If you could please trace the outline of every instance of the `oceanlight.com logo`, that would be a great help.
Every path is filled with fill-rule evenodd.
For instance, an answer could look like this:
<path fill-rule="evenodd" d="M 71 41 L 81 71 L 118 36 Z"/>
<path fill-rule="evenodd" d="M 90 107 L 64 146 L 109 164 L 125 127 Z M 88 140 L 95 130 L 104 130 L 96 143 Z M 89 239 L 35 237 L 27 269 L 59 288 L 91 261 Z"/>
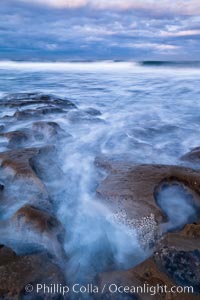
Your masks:
<path fill-rule="evenodd" d="M 126 286 L 118 285 L 114 283 L 106 284 L 101 288 L 93 284 L 89 284 L 83 285 L 77 283 L 71 286 L 59 284 L 52 284 L 48 285 L 44 284 L 37 284 L 33 286 L 32 284 L 27 284 L 25 288 L 26 293 L 31 293 L 53 295 L 61 295 L 65 296 L 65 295 L 74 293 L 75 294 L 102 294 L 106 293 L 115 294 L 147 294 L 153 296 L 157 294 L 193 294 L 194 290 L 192 286 L 173 286 L 169 287 L 166 285 L 160 285 L 158 284 L 154 286 L 150 286 L 150 285 L 146 283 L 141 286 Z"/>

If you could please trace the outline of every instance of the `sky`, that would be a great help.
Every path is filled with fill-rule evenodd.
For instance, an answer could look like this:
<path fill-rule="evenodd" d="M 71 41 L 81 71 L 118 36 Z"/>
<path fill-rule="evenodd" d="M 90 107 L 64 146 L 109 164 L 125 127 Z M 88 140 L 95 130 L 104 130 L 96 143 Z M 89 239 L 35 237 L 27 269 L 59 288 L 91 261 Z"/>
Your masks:
<path fill-rule="evenodd" d="M 69 60 L 134 60 L 138 61 L 147 60 L 200 60 L 200 0 L 124 0 L 0 0 L 0 60 L 22 60 L 45 61 L 54 60 L 58 61 Z"/>

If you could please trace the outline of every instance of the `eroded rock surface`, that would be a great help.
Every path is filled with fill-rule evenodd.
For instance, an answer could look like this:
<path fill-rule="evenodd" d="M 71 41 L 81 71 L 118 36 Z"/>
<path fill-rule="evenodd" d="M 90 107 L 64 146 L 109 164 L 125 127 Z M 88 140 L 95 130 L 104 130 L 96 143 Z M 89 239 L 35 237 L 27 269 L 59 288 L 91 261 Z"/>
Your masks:
<path fill-rule="evenodd" d="M 97 165 L 107 169 L 109 174 L 97 189 L 97 193 L 100 198 L 108 203 L 114 213 L 120 221 L 120 218 L 126 218 L 128 223 L 136 228 L 138 227 L 140 234 L 142 240 L 150 242 L 159 237 L 160 233 L 159 225 L 167 221 L 166 215 L 158 205 L 156 201 L 156 195 L 164 182 L 173 182 L 175 181 L 181 185 L 183 184 L 190 189 L 191 193 L 195 193 L 195 203 L 200 206 L 200 200 L 199 196 L 200 192 L 200 176 L 199 172 L 192 169 L 177 166 L 157 165 L 132 165 L 129 163 L 110 163 L 105 161 L 97 160 Z M 152 225 L 144 226 L 150 218 L 152 221 Z M 153 232 L 154 231 L 149 241 L 149 232 Z M 142 226 L 142 219 L 144 224 Z"/>
<path fill-rule="evenodd" d="M 105 284 L 107 288 L 103 296 L 99 296 L 100 299 L 133 299 L 150 300 L 150 291 L 143 293 L 137 291 L 121 294 L 119 293 L 111 294 L 108 289 L 109 285 L 114 283 L 118 286 L 138 287 L 146 285 L 150 286 L 157 287 L 154 299 L 161 299 L 165 300 L 176 299 L 199 299 L 200 271 L 200 247 L 199 220 L 192 224 L 186 224 L 181 231 L 165 233 L 154 236 L 155 238 L 153 246 L 154 252 L 151 257 L 132 269 L 115 271 L 99 274 L 97 281 L 101 290 Z M 121 215 L 124 210 L 129 223 L 133 220 L 139 219 L 150 214 L 154 214 L 156 222 L 161 225 L 166 222 L 166 217 L 164 213 L 157 203 L 156 197 L 164 183 L 174 183 L 186 186 L 195 197 L 195 203 L 199 206 L 200 184 L 200 173 L 192 169 L 183 167 L 160 165 L 141 165 L 137 166 L 126 163 L 117 162 L 113 163 L 98 159 L 95 163 L 107 170 L 108 174 L 104 181 L 98 186 L 97 192 L 101 199 L 108 202 L 112 210 L 121 210 Z M 193 286 L 193 292 L 169 293 L 170 289 L 175 286 Z M 147 231 L 141 230 L 143 234 L 139 234 L 139 239 L 146 238 Z M 163 286 L 167 286 L 167 292 L 162 290 Z M 134 221 L 135 229 L 138 223 Z"/>
<path fill-rule="evenodd" d="M 192 150 L 181 157 L 182 160 L 184 161 L 188 161 L 194 163 L 198 163 L 199 165 L 200 161 L 200 147 L 197 147 L 193 149 Z"/>
<path fill-rule="evenodd" d="M 10 94 L 1 99 L 0 107 L 1 106 L 6 106 L 11 108 L 15 108 L 28 106 L 33 105 L 51 105 L 52 107 L 56 107 L 69 109 L 76 108 L 76 105 L 75 105 L 70 101 L 66 99 L 61 99 L 61 98 L 54 95 L 45 94 L 41 93 L 19 93 L 15 94 Z"/>
<path fill-rule="evenodd" d="M 7 138 L 9 142 L 8 147 L 11 148 L 16 148 L 23 145 L 28 139 L 28 134 L 22 131 L 11 131 L 9 132 L 1 133 L 0 136 Z"/>
<path fill-rule="evenodd" d="M 166 234 L 158 243 L 156 246 L 156 250 L 152 255 L 152 256 L 132 269 L 109 272 L 100 274 L 97 278 L 97 282 L 101 289 L 106 284 L 107 287 L 111 284 L 115 283 L 119 286 L 124 286 L 133 287 L 131 292 L 124 295 L 128 299 L 132 299 L 135 295 L 135 299 L 148 300 L 151 292 L 154 295 L 152 299 L 165 300 L 199 299 L 200 269 L 200 238 L 195 235 L 191 236 L 189 228 L 192 228 L 192 233 L 194 229 L 193 225 L 199 226 L 195 224 L 187 224 L 183 230 L 179 232 Z M 124 299 L 120 293 L 113 294 L 112 296 L 107 288 L 105 294 L 99 299 L 103 299 L 109 295 L 111 299 Z M 141 289 L 136 290 L 137 287 L 143 287 L 146 286 L 146 292 L 139 290 Z M 147 287 L 152 288 L 147 291 Z M 179 292 L 176 291 L 178 286 Z M 172 288 L 174 292 L 170 292 Z"/>
<path fill-rule="evenodd" d="M 24 288 L 28 284 L 34 285 L 38 283 L 57 284 L 67 283 L 64 277 L 65 270 L 58 267 L 66 261 L 63 247 L 64 235 L 66 234 L 62 225 L 56 217 L 53 207 L 55 199 L 50 187 L 57 180 L 63 176 L 60 166 L 57 159 L 57 148 L 64 139 L 71 137 L 68 133 L 64 131 L 60 125 L 52 120 L 53 114 L 62 113 L 66 114 L 70 110 L 78 108 L 70 101 L 55 96 L 36 93 L 20 93 L 10 95 L 3 98 L 0 103 L 0 107 L 3 111 L 4 107 L 10 110 L 9 115 L 2 118 L 3 123 L 0 137 L 5 140 L 2 144 L 6 150 L 0 153 L 0 227 L 1 243 L 4 243 L 0 248 L 0 299 L 62 299 L 61 295 L 48 295 L 32 293 L 27 293 Z"/>
<path fill-rule="evenodd" d="M 26 292 L 25 287 L 29 284 L 33 285 L 35 291 L 36 291 L 36 284 L 41 283 L 46 283 L 47 285 L 53 283 L 61 284 L 64 283 L 64 278 L 61 269 L 54 263 L 51 260 L 47 253 L 43 253 L 30 255 L 24 255 L 20 256 L 10 249 L 5 247 L 2 245 L 0 248 L 0 299 L 25 299 L 30 293 Z M 43 299 L 52 299 L 51 296 L 49 298 L 45 298 L 44 293 L 36 294 L 34 291 L 31 295 L 32 299 L 36 299 L 40 296 Z M 61 295 L 55 295 L 54 299 L 60 299 Z"/>

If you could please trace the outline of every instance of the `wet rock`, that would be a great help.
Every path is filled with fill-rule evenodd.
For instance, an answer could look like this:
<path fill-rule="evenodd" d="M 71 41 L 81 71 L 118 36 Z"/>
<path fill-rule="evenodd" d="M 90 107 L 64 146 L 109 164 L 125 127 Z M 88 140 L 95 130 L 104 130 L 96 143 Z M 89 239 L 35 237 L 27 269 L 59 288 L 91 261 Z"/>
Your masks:
<path fill-rule="evenodd" d="M 192 169 L 177 166 L 157 165 L 135 165 L 127 163 L 106 163 L 103 159 L 102 166 L 107 168 L 110 172 L 105 180 L 100 185 L 97 189 L 97 194 L 101 197 L 112 203 L 115 207 L 119 206 L 124 207 L 128 214 L 132 218 L 146 216 L 151 213 L 155 214 L 156 218 L 159 222 L 163 221 L 164 217 L 162 212 L 155 201 L 155 193 L 157 188 L 164 182 L 176 181 L 184 184 L 193 190 L 200 194 L 200 173 Z M 100 160 L 97 165 L 101 165 Z"/>
<path fill-rule="evenodd" d="M 182 230 L 178 232 L 169 232 L 162 237 L 162 238 L 159 242 L 160 247 L 165 247 L 165 246 L 169 247 L 173 247 L 177 250 L 182 251 L 193 251 L 197 249 L 200 249 L 200 223 L 198 222 L 196 223 L 190 224 L 186 224 Z"/>
<path fill-rule="evenodd" d="M 18 149 L 5 152 L 1 153 L 0 154 L 1 167 L 4 168 L 11 168 L 14 172 L 16 177 L 24 177 L 31 180 L 34 183 L 42 190 L 44 189 L 44 186 L 33 171 L 30 165 L 30 159 L 40 154 L 41 153 L 39 152 L 43 150 L 39 148 L 24 148 L 22 149 Z"/>
<path fill-rule="evenodd" d="M 36 112 L 41 115 L 44 115 L 58 113 L 65 113 L 67 112 L 63 109 L 59 107 L 45 106 L 47 107 L 41 107 L 37 108 Z"/>
<path fill-rule="evenodd" d="M 25 132 L 19 131 L 13 131 L 9 132 L 1 133 L 0 136 L 6 137 L 7 138 L 9 142 L 8 147 L 11 148 L 16 148 L 22 145 L 28 140 L 28 136 Z"/>
<path fill-rule="evenodd" d="M 15 254 L 10 248 L 6 248 L 4 245 L 0 245 L 0 266 L 8 264 L 10 260 L 14 259 L 15 258 Z"/>
<path fill-rule="evenodd" d="M 182 232 L 183 237 L 186 236 L 191 238 L 198 239 L 200 243 L 200 240 L 200 223 L 198 224 L 199 223 L 194 223 L 192 224 L 187 224 L 184 228 Z M 200 245 L 199 243 L 199 247 L 198 247 L 200 250 Z"/>
<path fill-rule="evenodd" d="M 62 108 L 52 107 L 48 107 L 44 108 L 40 108 L 32 109 L 20 110 L 16 111 L 13 117 L 20 121 L 24 120 L 28 120 L 33 118 L 37 119 L 41 119 L 45 115 L 55 113 L 65 113 L 65 112 Z"/>
<path fill-rule="evenodd" d="M 101 116 L 102 115 L 100 111 L 96 109 L 92 108 L 88 108 L 84 110 L 85 113 L 92 116 Z"/>
<path fill-rule="evenodd" d="M 104 123 L 104 120 L 100 119 L 97 114 L 94 113 L 94 114 L 89 113 L 83 110 L 73 110 L 75 111 L 70 111 L 67 116 L 67 118 L 70 122 L 75 124 L 84 123 L 88 124 L 89 123 Z"/>
<path fill-rule="evenodd" d="M 39 178 L 44 182 L 45 182 L 45 187 L 47 183 L 53 184 L 51 183 L 54 181 L 59 181 L 61 177 L 62 179 L 63 173 L 59 165 L 57 160 L 58 154 L 56 148 L 53 146 L 48 146 L 41 148 L 39 153 L 37 156 L 33 156 L 30 160 L 30 164 L 32 168 Z"/>
<path fill-rule="evenodd" d="M 54 95 L 51 95 L 39 93 L 18 93 L 16 94 L 11 94 L 1 99 L 0 106 L 5 106 L 11 108 L 15 108 L 17 109 L 13 116 L 4 116 L 4 121 L 10 121 L 14 118 L 20 121 L 32 119 L 32 118 L 36 119 L 40 119 L 44 117 L 44 115 L 58 113 L 66 113 L 72 109 L 76 109 L 76 105 L 70 101 L 66 99 L 62 99 Z"/>
<path fill-rule="evenodd" d="M 148 242 L 150 246 L 162 234 L 160 224 L 167 221 L 165 214 L 157 204 L 156 199 L 156 194 L 164 182 L 173 183 L 175 180 L 179 185 L 183 184 L 194 192 L 194 197 L 195 201 L 199 206 L 200 200 L 200 173 L 192 169 L 177 166 L 157 165 L 135 165 L 123 162 L 107 163 L 104 158 L 102 162 L 98 159 L 97 165 L 107 169 L 108 175 L 97 189 L 97 193 L 98 197 L 107 203 L 113 212 L 114 217 L 116 222 L 126 224 L 130 229 L 134 228 L 138 230 L 139 237 L 144 243 Z"/>
<path fill-rule="evenodd" d="M 126 293 L 122 296 L 121 293 L 111 294 L 107 288 L 104 292 L 110 297 L 107 299 L 124 299 L 124 296 L 131 300 L 134 295 L 138 300 L 148 300 L 152 298 L 158 300 L 177 300 L 188 299 L 195 300 L 199 299 L 199 291 L 198 287 L 200 282 L 199 279 L 199 255 L 196 251 L 192 252 L 178 252 L 174 249 L 165 248 L 156 252 L 148 259 L 134 268 L 133 269 L 109 272 L 100 274 L 97 278 L 97 283 L 101 290 L 106 283 L 106 287 L 113 284 L 124 287 L 130 287 L 130 292 Z M 179 286 L 179 292 L 170 293 L 171 289 L 175 290 Z M 194 287 L 193 289 L 185 290 L 184 292 L 184 286 Z M 103 294 L 99 299 L 105 299 Z"/>
<path fill-rule="evenodd" d="M 0 183 L 0 191 L 3 191 L 4 189 L 4 184 Z"/>
<path fill-rule="evenodd" d="M 55 147 L 50 147 L 36 148 L 29 148 L 17 149 L 1 153 L 0 154 L 0 162 L 1 166 L 4 176 L 4 182 L 6 187 L 3 196 L 3 202 L 12 202 L 12 198 L 18 197 L 18 201 L 26 202 L 30 201 L 29 203 L 45 209 L 49 210 L 51 206 L 47 190 L 43 182 L 37 175 L 34 169 L 34 159 L 41 156 L 41 157 L 46 155 L 47 162 L 48 160 L 48 155 Z"/>
<path fill-rule="evenodd" d="M 10 94 L 2 98 L 0 104 L 2 106 L 7 106 L 12 108 L 15 107 L 21 107 L 33 105 L 42 105 L 40 104 L 47 105 L 52 105 L 68 109 L 76 108 L 76 106 L 70 101 L 66 99 L 61 99 L 61 98 L 54 95 L 38 93 L 18 93 L 16 94 Z"/>
<path fill-rule="evenodd" d="M 44 283 L 48 285 L 53 284 L 63 284 L 65 280 L 62 272 L 58 266 L 54 263 L 51 260 L 47 253 L 28 255 L 19 256 L 14 252 L 10 249 L 2 246 L 0 249 L 0 270 L 1 274 L 0 279 L 0 299 L 25 299 L 30 293 L 26 292 L 25 287 L 29 284 L 33 285 L 34 290 L 31 294 L 32 299 L 37 299 L 39 296 L 46 299 L 61 299 L 59 295 L 51 296 L 53 298 L 49 298 L 44 295 L 44 293 L 36 294 L 36 284 L 40 283 Z"/>
<path fill-rule="evenodd" d="M 193 149 L 189 152 L 180 158 L 182 159 L 182 160 L 196 163 L 200 163 L 200 147 L 197 147 Z"/>
<path fill-rule="evenodd" d="M 32 118 L 37 118 L 41 117 L 42 113 L 39 111 L 34 109 L 30 110 L 32 109 L 29 109 L 25 110 L 17 110 L 11 118 L 13 118 L 13 117 L 20 121 L 21 120 L 25 120 L 29 119 L 28 120 Z"/>
<path fill-rule="evenodd" d="M 9 245 L 10 242 L 15 240 L 16 249 L 21 249 L 16 245 L 20 243 L 24 245 L 24 249 L 28 249 L 26 245 L 33 245 L 33 247 L 40 249 L 42 248 L 48 250 L 49 253 L 60 259 L 63 257 L 62 243 L 64 235 L 64 229 L 60 222 L 56 218 L 56 217 L 44 211 L 42 211 L 35 207 L 27 205 L 20 208 L 14 215 L 10 220 L 0 223 L 0 227 L 2 232 L 2 239 L 4 238 L 4 243 Z M 3 234 L 7 230 L 8 241 Z M 14 230 L 14 236 L 11 235 Z"/>
<path fill-rule="evenodd" d="M 50 122 L 40 121 L 38 122 L 34 122 L 32 125 L 32 129 L 34 133 L 35 137 L 39 136 L 42 138 L 52 138 L 58 136 L 64 136 L 65 134 L 64 130 L 55 122 Z"/>
<path fill-rule="evenodd" d="M 179 251 L 174 248 L 170 248 L 166 247 L 158 251 L 154 254 L 154 260 L 161 270 L 162 269 L 177 285 L 186 286 L 193 286 L 194 292 L 199 293 L 200 275 L 200 250 L 188 251 Z"/>
<path fill-rule="evenodd" d="M 11 222 L 15 224 L 15 227 L 18 231 L 18 229 L 23 230 L 33 230 L 37 231 L 41 233 L 45 233 L 57 235 L 61 234 L 61 233 L 63 229 L 59 221 L 53 216 L 44 211 L 39 210 L 39 209 L 32 206 L 27 205 L 19 209 L 12 218 Z"/>
<path fill-rule="evenodd" d="M 200 291 L 199 292 L 200 276 L 200 250 L 199 221 L 194 224 L 187 224 L 180 232 L 170 232 L 160 239 L 155 246 L 154 251 L 150 257 L 135 267 L 128 270 L 120 270 L 111 272 L 107 272 L 99 274 L 96 280 L 101 289 L 106 283 L 106 287 L 114 283 L 118 286 L 125 286 L 144 287 L 144 283 L 148 287 L 152 287 L 152 289 L 145 293 L 135 290 L 136 299 L 143 300 L 147 300 L 151 297 L 157 300 L 166 300 L 199 299 Z M 185 286 L 193 287 L 193 293 L 192 290 L 186 293 L 182 292 L 170 293 L 170 289 L 175 286 L 179 286 L 179 292 L 180 290 L 180 286 L 184 287 Z M 111 295 L 107 289 L 106 293 L 110 296 L 110 299 L 121 299 L 119 294 L 115 295 Z M 150 292 L 155 292 L 155 296 L 150 296 Z M 165 285 L 168 292 L 164 290 Z M 103 295 L 101 299 L 104 299 Z"/>

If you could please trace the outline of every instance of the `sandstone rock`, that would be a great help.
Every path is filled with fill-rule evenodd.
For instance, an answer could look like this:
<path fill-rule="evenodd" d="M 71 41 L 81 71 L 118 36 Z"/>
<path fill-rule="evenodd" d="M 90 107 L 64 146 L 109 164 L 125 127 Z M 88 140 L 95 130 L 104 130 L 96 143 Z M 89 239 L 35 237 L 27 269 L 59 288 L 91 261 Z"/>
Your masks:
<path fill-rule="evenodd" d="M 188 224 L 179 232 L 168 233 L 158 241 L 155 247 L 155 252 L 146 260 L 135 267 L 128 270 L 121 270 L 102 273 L 98 275 L 96 279 L 101 290 L 106 283 L 106 287 L 114 283 L 120 286 L 133 286 L 137 288 L 141 286 L 151 287 L 157 287 L 155 296 L 150 296 L 150 291 L 144 294 L 139 291 L 135 293 L 136 299 L 143 300 L 147 300 L 151 298 L 158 300 L 179 300 L 186 299 L 197 300 L 200 296 L 199 286 L 200 282 L 200 248 L 199 225 L 199 221 L 194 224 Z M 167 291 L 176 286 L 186 286 L 193 287 L 193 292 L 185 293 L 167 293 L 161 288 L 167 285 Z M 108 299 L 125 299 L 120 297 L 120 294 L 111 295 L 107 289 L 106 292 Z M 160 294 L 158 289 L 160 285 Z M 104 294 L 101 299 L 104 299 Z"/>
<path fill-rule="evenodd" d="M 63 284 L 65 280 L 62 272 L 56 264 L 52 262 L 47 253 L 28 255 L 19 256 L 10 249 L 3 246 L 1 246 L 0 251 L 0 299 L 26 299 L 26 297 L 31 295 L 25 291 L 25 285 L 30 284 L 34 286 L 34 290 L 31 294 L 32 299 L 37 299 L 39 296 L 46 299 L 61 299 L 60 295 L 52 296 L 49 298 L 42 293 L 38 295 L 35 291 L 36 291 L 36 283 L 44 283 L 48 285 L 53 284 Z"/>
<path fill-rule="evenodd" d="M 66 113 L 66 112 L 63 108 L 59 107 L 55 107 L 48 105 L 50 106 L 42 107 L 38 107 L 36 110 L 37 113 L 41 115 L 44 115 L 58 113 Z"/>
<path fill-rule="evenodd" d="M 85 113 L 92 116 L 101 116 L 102 115 L 100 111 L 96 109 L 92 108 L 88 108 L 84 110 Z"/>
<path fill-rule="evenodd" d="M 72 109 L 76 109 L 76 105 L 70 101 L 66 99 L 62 99 L 54 95 L 51 95 L 39 93 L 19 93 L 15 94 L 11 94 L 2 98 L 0 102 L 0 106 L 5 106 L 11 108 L 16 108 L 17 110 L 13 116 L 4 116 L 4 120 L 11 121 L 13 117 L 20 121 L 26 120 L 30 120 L 32 118 L 37 119 L 41 119 L 45 115 L 55 113 L 65 113 Z"/>
<path fill-rule="evenodd" d="M 67 118 L 71 123 L 76 124 L 82 123 L 86 124 L 95 123 L 93 124 L 100 123 L 104 123 L 104 120 L 103 120 L 98 117 L 100 115 L 89 113 L 83 110 L 73 110 L 75 111 L 70 111 L 67 116 Z"/>
<path fill-rule="evenodd" d="M 34 119 L 40 119 L 44 117 L 44 115 L 48 114 L 57 113 L 65 113 L 65 112 L 62 108 L 52 107 L 47 107 L 43 108 L 30 109 L 22 110 L 18 110 L 14 113 L 13 117 L 20 121 L 25 120 L 29 120 L 33 118 Z M 10 118 L 12 118 L 11 116 Z"/>
<path fill-rule="evenodd" d="M 162 237 L 162 238 L 159 242 L 159 247 L 166 247 L 164 246 L 171 247 L 175 247 L 177 250 L 182 251 L 193 251 L 197 249 L 200 249 L 200 226 L 199 222 L 191 224 L 186 224 L 182 230 L 177 232 L 169 232 Z"/>
<path fill-rule="evenodd" d="M 17 110 L 12 117 L 9 117 L 13 119 L 13 117 L 20 121 L 23 120 L 28 120 L 32 118 L 40 118 L 42 115 L 41 111 L 39 111 L 35 109 L 29 109 L 25 110 Z"/>
<path fill-rule="evenodd" d="M 182 159 L 182 160 L 196 163 L 200 163 L 200 147 L 197 147 L 193 149 L 189 152 L 180 158 Z"/>
<path fill-rule="evenodd" d="M 10 260 L 14 259 L 16 255 L 10 248 L 6 248 L 4 245 L 0 245 L 0 266 L 2 266 L 8 264 Z"/>
<path fill-rule="evenodd" d="M 45 183 L 46 188 L 48 183 L 52 184 L 53 181 L 57 181 L 61 178 L 63 177 L 63 173 L 58 163 L 57 159 L 57 155 L 58 155 L 55 147 L 53 146 L 47 146 L 40 149 L 40 152 L 37 156 L 33 156 L 30 160 L 30 164 L 32 168 L 39 178 Z"/>
<path fill-rule="evenodd" d="M 57 235 L 61 234 L 61 233 L 63 229 L 59 221 L 53 216 L 44 211 L 42 211 L 35 207 L 26 205 L 18 210 L 14 215 L 12 218 L 11 222 L 15 224 L 15 227 L 18 231 L 18 229 L 23 230 L 34 230 L 41 233 L 45 233 Z"/>
<path fill-rule="evenodd" d="M 179 182 L 199 194 L 200 194 L 200 173 L 192 169 L 177 166 L 157 165 L 135 165 L 128 163 L 106 163 L 105 159 L 102 162 L 98 160 L 96 164 L 110 171 L 105 180 L 101 183 L 97 189 L 97 194 L 100 198 L 105 199 L 116 209 L 124 209 L 130 219 L 139 218 L 148 216 L 152 213 L 154 214 L 156 219 L 159 223 L 165 221 L 165 216 L 157 204 L 155 199 L 155 195 L 163 182 Z M 200 204 L 199 197 L 196 201 Z"/>
<path fill-rule="evenodd" d="M 189 251 L 179 250 L 175 248 L 170 248 L 166 247 L 154 253 L 154 259 L 157 265 L 164 272 L 178 285 L 185 286 L 183 285 L 189 286 L 193 286 L 195 293 L 199 293 L 200 275 L 200 250 Z"/>
<path fill-rule="evenodd" d="M 56 217 L 44 211 L 39 210 L 39 209 L 29 205 L 26 205 L 19 209 L 10 220 L 0 223 L 0 227 L 2 232 L 2 239 L 3 237 L 3 232 L 7 231 L 8 238 L 10 232 L 10 241 L 16 240 L 15 241 L 22 244 L 22 243 L 32 245 L 36 248 L 43 248 L 56 257 L 60 259 L 63 258 L 63 253 L 62 244 L 64 236 L 64 229 L 60 222 L 56 218 Z M 12 237 L 12 233 L 13 231 L 15 236 Z M 4 237 L 5 242 L 7 237 Z"/>
<path fill-rule="evenodd" d="M 61 136 L 65 134 L 64 130 L 55 122 L 37 121 L 39 122 L 34 122 L 32 125 L 32 129 L 34 133 L 35 136 L 40 135 L 41 135 L 46 138 L 52 138 L 57 136 Z"/>
<path fill-rule="evenodd" d="M 30 159 L 40 154 L 41 149 L 39 148 L 25 148 L 23 149 L 18 149 L 0 153 L 0 157 L 1 167 L 6 168 L 11 168 L 14 172 L 16 177 L 23 177 L 30 180 L 35 184 L 44 192 L 45 188 L 43 184 L 36 175 L 30 165 Z"/>
<path fill-rule="evenodd" d="M 28 140 L 28 136 L 25 132 L 19 131 L 13 131 L 9 132 L 1 133 L 0 136 L 6 137 L 9 141 L 8 147 L 11 148 L 15 148 L 20 146 L 24 144 L 23 143 L 27 141 Z"/>
<path fill-rule="evenodd" d="M 193 238 L 198 239 L 200 243 L 200 223 L 198 224 L 199 223 L 194 223 L 192 224 L 187 224 L 184 228 L 182 232 L 183 237 L 185 236 Z M 199 244 L 199 248 L 200 250 L 200 246 Z"/>
<path fill-rule="evenodd" d="M 49 146 L 48 147 L 38 148 L 30 148 L 18 149 L 0 153 L 0 161 L 1 167 L 4 173 L 5 173 L 4 184 L 6 187 L 4 192 L 3 190 L 3 199 L 7 197 L 11 199 L 14 197 L 17 191 L 20 192 L 20 186 L 21 188 L 21 195 L 16 195 L 19 198 L 18 201 L 23 197 L 23 202 L 29 202 L 29 204 L 36 206 L 43 209 L 51 210 L 51 204 L 49 201 L 49 196 L 46 187 L 42 181 L 38 176 L 35 171 L 34 166 L 34 160 L 40 156 L 45 156 L 48 161 L 48 154 L 55 149 Z M 10 170 L 13 172 L 11 174 L 6 170 Z M 15 191 L 15 194 L 12 193 Z M 19 185 L 19 189 L 17 188 Z"/>
<path fill-rule="evenodd" d="M 69 109 L 76 108 L 76 107 L 71 101 L 57 97 L 57 96 L 39 93 L 19 93 L 15 94 L 9 94 L 9 95 L 2 98 L 0 104 L 1 106 L 16 107 L 20 107 L 34 105 L 42 105 L 40 104 L 47 105 L 52 105 L 65 108 L 65 109 Z"/>
<path fill-rule="evenodd" d="M 124 286 L 133 287 L 133 294 L 131 293 L 125 294 L 128 300 L 129 299 L 148 300 L 152 298 L 158 300 L 179 300 L 188 299 L 195 300 L 199 299 L 199 291 L 198 287 L 200 282 L 199 271 L 199 267 L 200 263 L 199 254 L 195 252 L 179 252 L 172 248 L 164 248 L 156 252 L 148 259 L 134 268 L 133 269 L 109 272 L 100 274 L 97 278 L 97 283 L 101 291 L 105 283 L 107 287 L 111 284 L 115 284 L 118 286 Z M 104 295 L 99 297 L 100 299 L 124 299 L 120 293 L 111 294 L 107 288 L 104 293 L 107 294 L 108 298 L 104 298 Z M 170 292 L 171 288 L 179 287 L 184 285 L 195 288 L 192 290 L 173 293 Z M 135 296 L 135 298 L 131 297 Z"/>
<path fill-rule="evenodd" d="M 150 248 L 154 246 L 155 241 L 159 239 L 166 230 L 162 225 L 168 221 L 166 215 L 158 205 L 156 199 L 159 191 L 165 182 L 173 184 L 175 182 L 180 185 L 184 185 L 192 195 L 196 206 L 200 206 L 200 173 L 192 169 L 177 166 L 157 165 L 135 165 L 128 163 L 117 162 L 109 163 L 104 158 L 102 161 L 97 159 L 96 164 L 106 169 L 108 173 L 108 175 L 99 186 L 97 189 L 97 194 L 100 199 L 106 203 L 113 213 L 113 218 L 115 222 L 126 226 L 128 230 L 136 230 L 140 244 L 144 248 Z"/>

